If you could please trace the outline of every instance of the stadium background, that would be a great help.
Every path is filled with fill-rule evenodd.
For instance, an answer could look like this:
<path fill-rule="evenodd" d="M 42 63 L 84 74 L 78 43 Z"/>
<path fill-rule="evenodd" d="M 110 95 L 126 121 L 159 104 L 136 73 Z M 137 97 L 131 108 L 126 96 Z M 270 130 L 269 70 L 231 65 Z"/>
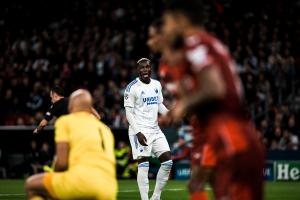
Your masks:
<path fill-rule="evenodd" d="M 33 136 L 32 130 L 42 118 L 44 113 L 50 105 L 49 90 L 53 85 L 58 84 L 64 88 L 67 94 L 78 88 L 88 88 L 95 98 L 94 106 L 100 113 L 104 122 L 112 127 L 116 140 L 116 147 L 122 147 L 119 153 L 125 155 L 119 159 L 126 163 L 125 168 L 130 165 L 134 175 L 134 163 L 128 159 L 130 152 L 120 141 L 127 143 L 127 124 L 123 107 L 123 94 L 125 86 L 136 76 L 135 62 L 138 58 L 148 56 L 153 60 L 153 77 L 157 78 L 158 56 L 151 54 L 146 46 L 148 24 L 161 15 L 163 8 L 162 1 L 156 0 L 139 1 L 103 0 L 60 0 L 44 1 L 33 0 L 29 1 L 0 1 L 0 157 L 0 178 L 23 178 L 32 173 L 43 170 L 43 166 L 51 162 L 53 151 L 53 130 L 50 125 L 41 135 Z M 231 0 L 206 0 L 207 29 L 219 37 L 230 49 L 237 63 L 239 72 L 243 82 L 247 103 L 257 126 L 262 141 L 265 145 L 268 152 L 265 173 L 267 179 L 271 181 L 281 180 L 300 181 L 300 155 L 299 148 L 300 124 L 299 120 L 300 94 L 299 64 L 300 60 L 300 14 L 300 1 L 262 0 L 258 2 Z M 184 123 L 181 127 L 173 127 L 166 130 L 167 137 L 175 147 L 187 137 L 181 137 L 182 132 L 189 132 Z M 173 178 L 186 179 L 189 174 L 188 160 L 180 160 L 174 165 Z M 170 105 L 172 96 L 165 90 L 166 106 Z M 187 145 L 174 151 L 175 156 L 183 152 Z M 4 186 L 4 182 L 0 182 L 0 188 Z M 155 177 L 155 166 L 152 173 Z M 280 169 L 288 171 L 281 173 Z M 153 160 L 152 165 L 158 164 Z"/>

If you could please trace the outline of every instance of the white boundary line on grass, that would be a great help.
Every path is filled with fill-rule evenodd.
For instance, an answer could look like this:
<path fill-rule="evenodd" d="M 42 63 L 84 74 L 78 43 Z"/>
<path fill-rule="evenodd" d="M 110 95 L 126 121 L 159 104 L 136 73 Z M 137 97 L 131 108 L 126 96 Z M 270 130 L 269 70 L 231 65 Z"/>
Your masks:
<path fill-rule="evenodd" d="M 13 196 L 25 196 L 25 193 L 19 193 L 15 194 L 0 194 L 0 197 Z"/>
<path fill-rule="evenodd" d="M 188 189 L 185 188 L 166 188 L 168 189 L 163 189 L 163 191 L 183 191 Z M 139 190 L 135 189 L 128 189 L 126 190 L 121 190 L 117 192 L 120 193 L 126 193 L 135 192 L 139 192 Z M 207 191 L 212 190 L 212 188 L 210 187 L 205 187 L 206 192 Z M 151 192 L 154 190 L 149 190 L 149 192 Z"/>
<path fill-rule="evenodd" d="M 19 193 L 15 194 L 0 194 L 0 197 L 13 196 L 25 196 L 25 193 Z M 139 192 L 139 190 L 135 189 L 130 189 L 126 190 L 121 190 L 117 192 L 119 193 L 126 193 Z M 162 191 L 183 191 L 187 189 L 182 188 L 168 188 L 170 189 L 165 189 Z M 211 188 L 207 187 L 206 186 L 205 190 L 211 190 Z M 149 190 L 152 191 L 154 190 Z"/>
<path fill-rule="evenodd" d="M 121 190 L 117 192 L 119 193 L 126 193 L 139 192 L 139 190 L 135 189 L 130 189 L 126 190 Z M 11 196 L 25 196 L 25 193 L 20 193 L 16 194 L 0 194 L 0 197 Z M 186 189 L 181 188 L 169 188 L 171 189 L 166 189 L 163 191 L 182 191 Z M 154 190 L 149 190 L 152 191 Z"/>
<path fill-rule="evenodd" d="M 139 192 L 139 190 L 135 189 L 129 189 L 127 190 L 121 190 L 117 192 L 120 193 L 126 193 L 135 192 Z M 180 188 L 171 188 L 167 189 L 162 190 L 164 191 L 183 191 L 186 189 Z M 149 192 L 152 192 L 154 190 L 149 190 Z"/>

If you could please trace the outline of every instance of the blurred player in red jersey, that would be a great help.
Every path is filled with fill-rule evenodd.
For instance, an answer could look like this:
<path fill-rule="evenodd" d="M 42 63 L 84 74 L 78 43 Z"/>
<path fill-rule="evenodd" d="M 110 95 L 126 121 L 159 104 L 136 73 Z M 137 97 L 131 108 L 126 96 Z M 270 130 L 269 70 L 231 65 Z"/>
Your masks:
<path fill-rule="evenodd" d="M 192 177 L 189 184 L 189 188 L 193 199 L 205 199 L 201 194 L 205 182 L 212 178 L 214 180 L 216 199 L 259 200 L 263 198 L 263 178 L 262 173 L 264 161 L 264 156 L 263 149 L 256 134 L 255 129 L 245 109 L 240 80 L 238 76 L 235 72 L 235 64 L 231 58 L 227 48 L 218 40 L 206 32 L 202 26 L 204 18 L 201 16 L 204 5 L 200 0 L 192 0 L 188 1 L 180 0 L 169 0 L 164 16 L 164 38 L 169 46 L 167 50 L 171 54 L 166 54 L 165 58 L 168 63 L 172 63 L 175 59 L 178 69 L 180 67 L 181 75 L 178 80 L 179 100 L 175 108 L 169 112 L 169 116 L 174 120 L 179 120 L 186 114 L 195 114 L 197 117 L 197 122 L 202 133 L 194 135 L 194 147 L 201 146 L 202 134 L 204 134 L 205 142 L 203 151 L 194 152 L 194 158 L 201 157 L 200 153 L 208 151 L 207 155 L 211 154 L 215 155 L 215 160 L 208 160 L 202 157 L 197 166 L 197 158 L 192 167 Z M 216 162 L 212 175 L 212 167 L 203 168 L 203 161 L 205 166 Z M 176 51 L 176 55 L 171 53 Z"/>
<path fill-rule="evenodd" d="M 172 93 L 176 94 L 176 86 L 174 82 L 176 76 L 178 76 L 178 72 L 171 67 L 167 64 L 165 60 L 164 55 L 162 55 L 162 51 L 166 48 L 166 46 L 163 39 L 162 30 L 163 21 L 160 19 L 156 19 L 158 20 L 153 21 L 148 30 L 148 39 L 147 44 L 150 49 L 153 53 L 161 56 L 159 66 L 159 76 L 161 80 L 162 83 L 165 84 L 167 90 L 171 91 Z"/>
<path fill-rule="evenodd" d="M 177 84 L 176 80 L 181 79 L 184 74 L 181 67 L 177 66 L 172 66 L 168 65 L 164 57 L 172 56 L 175 55 L 174 58 L 178 58 L 178 60 L 172 60 L 172 63 L 175 65 L 182 59 L 181 57 L 182 53 L 179 51 L 173 51 L 169 48 L 164 45 L 164 41 L 162 35 L 162 31 L 163 21 L 159 19 L 151 24 L 149 28 L 149 35 L 147 43 L 152 52 L 157 54 L 164 53 L 161 57 L 159 68 L 159 75 L 161 79 L 161 82 L 165 84 L 166 89 L 173 93 L 175 97 L 179 98 L 179 94 L 177 90 Z M 215 164 L 215 156 L 210 150 L 207 144 L 205 146 L 205 139 L 195 114 L 189 117 L 190 124 L 193 128 L 193 135 L 197 135 L 199 140 L 196 142 L 194 142 L 193 150 L 192 165 L 197 166 L 192 168 L 196 169 L 199 165 L 199 163 L 207 169 L 211 169 Z M 207 195 L 203 189 L 199 193 L 195 194 L 195 198 L 199 200 L 198 196 L 201 196 L 201 199 L 207 199 Z M 171 118 L 166 118 L 159 120 L 162 124 L 171 124 Z M 207 177 L 203 177 L 203 180 L 196 180 L 204 183 Z M 161 51 L 164 49 L 164 52 Z M 214 196 L 218 196 L 217 194 Z"/>

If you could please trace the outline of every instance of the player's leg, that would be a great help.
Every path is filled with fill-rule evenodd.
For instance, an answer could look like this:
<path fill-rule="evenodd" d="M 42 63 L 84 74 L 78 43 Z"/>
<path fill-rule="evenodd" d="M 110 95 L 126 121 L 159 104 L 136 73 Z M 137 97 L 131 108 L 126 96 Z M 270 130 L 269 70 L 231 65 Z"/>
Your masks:
<path fill-rule="evenodd" d="M 210 177 L 212 172 L 212 168 L 208 167 L 205 167 L 198 164 L 192 164 L 191 169 L 191 177 L 188 184 L 188 188 L 190 193 L 190 199 L 193 200 L 207 200 L 208 198 L 207 194 L 204 187 L 205 185 L 205 183 L 207 183 Z"/>
<path fill-rule="evenodd" d="M 25 183 L 25 189 L 28 196 L 29 200 L 42 200 L 48 198 L 46 197 L 50 197 L 50 195 L 47 190 L 44 184 L 45 173 L 43 174 L 39 174 L 28 177 Z"/>
<path fill-rule="evenodd" d="M 148 171 L 149 173 L 149 157 L 144 157 L 138 160 L 138 166 L 137 181 L 141 197 L 142 200 L 148 200 L 149 184 Z"/>
<path fill-rule="evenodd" d="M 252 148 L 246 152 L 237 156 L 233 159 L 232 170 L 232 181 L 230 185 L 231 199 L 236 200 L 263 200 L 263 176 L 261 172 L 264 166 L 263 155 L 259 150 L 255 148 L 255 145 L 251 145 Z"/>
<path fill-rule="evenodd" d="M 155 187 L 151 200 L 159 200 L 161 195 L 161 193 L 167 182 L 169 178 L 170 173 L 173 163 L 173 162 L 171 159 L 171 152 L 169 151 L 164 153 L 159 157 L 161 164 L 161 165 L 157 174 Z"/>
<path fill-rule="evenodd" d="M 231 199 L 230 196 L 230 192 L 231 176 L 231 169 L 228 169 L 227 164 L 222 162 L 215 167 L 213 173 L 211 177 L 210 184 L 212 187 L 214 196 L 216 200 L 225 199 Z"/>
<path fill-rule="evenodd" d="M 218 173 L 218 181 L 226 183 L 224 187 L 229 193 L 225 194 L 234 200 L 259 200 L 263 199 L 263 177 L 262 172 L 264 164 L 263 153 L 260 142 L 256 136 L 255 138 L 256 133 L 251 124 L 247 121 L 240 121 L 234 118 L 228 118 L 227 120 L 221 119 L 219 123 L 214 126 L 218 129 L 218 138 L 223 144 L 231 144 L 227 146 L 224 145 L 218 154 L 223 156 L 219 159 L 218 168 L 224 170 L 222 177 Z"/>
<path fill-rule="evenodd" d="M 149 189 L 149 181 L 148 177 L 149 167 L 149 158 L 151 154 L 151 147 L 152 149 L 151 139 L 146 134 L 148 145 L 147 147 L 140 145 L 135 135 L 129 135 L 130 145 L 131 143 L 133 159 L 138 161 L 138 164 L 137 181 L 141 197 L 142 200 L 147 200 L 149 199 L 148 195 Z"/>
<path fill-rule="evenodd" d="M 204 200 L 208 199 L 207 194 L 204 189 L 205 183 L 210 182 L 213 176 L 212 177 L 212 172 L 213 172 L 216 165 L 216 156 L 213 150 L 210 146 L 209 144 L 202 143 L 197 145 L 198 146 L 193 149 L 192 162 L 191 170 L 192 175 L 189 182 L 188 187 L 190 192 L 190 196 L 192 200 Z M 212 185 L 214 189 L 214 184 L 212 184 Z"/>
<path fill-rule="evenodd" d="M 190 193 L 190 199 L 193 200 L 207 200 L 208 198 L 207 192 L 206 192 L 204 188 L 205 182 L 206 180 L 201 177 L 206 177 L 202 175 L 201 176 L 200 172 L 205 174 L 210 173 L 203 166 L 207 165 L 206 161 L 211 157 L 209 156 L 204 155 L 207 154 L 205 150 L 204 149 L 206 138 L 206 134 L 205 130 L 201 125 L 196 115 L 192 115 L 190 119 L 190 125 L 192 126 L 193 130 L 193 138 L 194 136 L 193 145 L 191 159 L 191 171 L 192 175 L 190 179 L 188 184 L 188 188 Z"/>
<path fill-rule="evenodd" d="M 173 163 L 171 159 L 171 154 L 169 146 L 167 141 L 163 133 L 160 134 L 162 134 L 159 138 L 154 141 L 153 146 L 152 148 L 154 153 L 159 159 L 161 163 L 161 165 L 157 174 L 156 181 L 156 183 L 153 195 L 152 194 L 151 200 L 159 200 L 161 195 L 161 193 L 167 182 L 169 178 L 170 173 Z"/>

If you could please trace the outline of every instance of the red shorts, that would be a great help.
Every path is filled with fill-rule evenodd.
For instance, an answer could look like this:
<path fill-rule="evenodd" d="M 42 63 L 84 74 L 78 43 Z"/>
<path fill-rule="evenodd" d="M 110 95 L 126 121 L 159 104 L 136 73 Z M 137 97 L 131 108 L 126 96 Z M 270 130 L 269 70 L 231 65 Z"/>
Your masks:
<path fill-rule="evenodd" d="M 255 134 L 255 130 L 249 122 L 239 120 L 235 118 L 224 115 L 220 115 L 211 119 L 207 127 L 206 126 L 207 143 L 210 144 L 220 158 L 229 157 L 241 152 L 245 151 L 251 148 L 250 144 L 250 140 L 254 140 Z"/>
<path fill-rule="evenodd" d="M 263 200 L 263 168 L 264 160 L 261 153 L 255 150 L 250 150 L 237 155 L 231 158 L 224 159 L 218 163 L 214 171 L 214 175 L 212 183 L 213 189 L 217 199 L 221 199 L 225 197 L 229 199 L 236 200 Z"/>
<path fill-rule="evenodd" d="M 192 159 L 192 164 L 195 165 L 199 165 L 207 167 L 214 167 L 216 163 L 216 157 L 214 152 L 212 148 L 208 143 L 207 145 L 206 137 L 206 133 L 204 129 L 202 129 L 198 120 L 195 115 L 190 118 L 190 123 L 193 128 L 193 135 L 194 141 L 193 139 Z"/>
<path fill-rule="evenodd" d="M 216 165 L 213 183 L 215 193 L 218 194 L 219 198 L 223 195 L 227 196 L 234 200 L 259 200 L 263 199 L 263 176 L 264 156 L 263 149 L 253 124 L 249 121 L 236 119 L 237 118 L 226 116 L 220 116 L 213 119 L 209 125 L 207 131 L 208 136 L 207 143 L 211 145 L 217 156 L 217 163 Z"/>
<path fill-rule="evenodd" d="M 201 132 L 206 136 L 205 141 L 202 146 L 198 145 L 194 148 L 195 150 L 193 164 L 198 164 L 205 166 L 215 167 L 214 173 L 211 182 L 217 200 L 226 197 L 231 199 L 242 200 L 259 200 L 263 198 L 263 178 L 262 173 L 264 162 L 264 156 L 262 146 L 260 143 L 254 127 L 251 122 L 237 119 L 236 118 L 224 115 L 218 115 L 210 120 L 206 127 Z M 200 141 L 195 140 L 193 144 L 201 144 Z"/>

